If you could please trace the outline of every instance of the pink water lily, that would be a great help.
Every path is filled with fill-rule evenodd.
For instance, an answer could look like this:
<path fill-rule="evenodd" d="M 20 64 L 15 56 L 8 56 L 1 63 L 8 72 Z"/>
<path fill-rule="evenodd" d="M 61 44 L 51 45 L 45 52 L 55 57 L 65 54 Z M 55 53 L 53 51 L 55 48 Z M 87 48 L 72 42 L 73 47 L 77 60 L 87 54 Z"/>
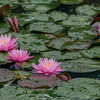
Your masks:
<path fill-rule="evenodd" d="M 1 33 L 0 42 L 0 51 L 4 51 L 8 52 L 14 49 L 17 49 L 19 47 L 14 47 L 19 43 L 14 43 L 19 39 L 14 37 L 12 40 L 11 38 L 11 34 L 8 35 L 8 38 L 5 34 L 4 37 Z"/>
<path fill-rule="evenodd" d="M 18 21 L 16 16 L 15 15 L 12 19 L 8 18 L 7 20 L 11 27 L 13 31 L 19 33 Z"/>
<path fill-rule="evenodd" d="M 36 69 L 33 69 L 33 73 L 44 73 L 46 75 L 53 75 L 58 74 L 62 71 L 65 71 L 65 69 L 60 69 L 63 67 L 58 67 L 61 63 L 62 62 L 57 63 L 56 61 L 55 63 L 55 58 L 53 61 L 53 58 L 52 58 L 48 60 L 48 58 L 44 59 L 44 60 L 41 58 L 40 57 L 39 64 L 38 65 L 34 64 L 31 65 Z"/>
<path fill-rule="evenodd" d="M 31 54 L 27 52 L 29 51 L 20 50 L 22 49 L 18 50 L 17 48 L 17 50 L 13 50 L 10 52 L 8 52 L 10 56 L 11 57 L 8 57 L 6 56 L 7 59 L 12 60 L 16 62 L 21 62 L 26 61 L 34 57 L 35 56 L 28 56 Z"/>

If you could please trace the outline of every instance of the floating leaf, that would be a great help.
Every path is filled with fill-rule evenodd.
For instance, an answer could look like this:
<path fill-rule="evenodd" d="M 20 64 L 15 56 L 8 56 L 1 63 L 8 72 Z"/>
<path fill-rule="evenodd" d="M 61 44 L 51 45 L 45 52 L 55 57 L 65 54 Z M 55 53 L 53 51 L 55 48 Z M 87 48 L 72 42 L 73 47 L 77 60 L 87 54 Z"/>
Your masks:
<path fill-rule="evenodd" d="M 63 4 L 78 4 L 84 1 L 85 0 L 69 0 L 71 1 L 67 0 L 60 0 L 60 3 Z"/>
<path fill-rule="evenodd" d="M 55 20 L 53 21 L 60 21 L 68 18 L 68 15 L 66 13 L 59 11 L 54 10 L 54 11 L 47 12 L 51 15 L 50 16 Z"/>
<path fill-rule="evenodd" d="M 9 56 L 9 55 L 6 51 L 5 53 L 1 52 L 0 53 L 0 64 L 4 64 L 12 62 L 13 61 L 11 61 L 6 58 L 5 57 L 5 56 Z"/>
<path fill-rule="evenodd" d="M 91 28 L 89 26 L 87 30 L 87 27 L 83 28 L 79 27 L 74 27 L 76 28 L 72 27 L 68 30 L 68 36 L 75 37 L 79 38 L 77 39 L 82 39 L 86 40 L 95 39 L 97 36 L 98 35 L 97 32 L 93 32 L 89 29 Z"/>
<path fill-rule="evenodd" d="M 81 52 L 64 52 L 66 53 L 61 56 L 61 57 L 63 60 L 68 59 L 74 59 L 81 58 L 83 56 L 79 53 Z"/>
<path fill-rule="evenodd" d="M 62 83 L 59 87 L 54 90 L 54 91 L 60 95 L 70 99 L 70 100 L 75 99 L 82 99 L 80 100 L 87 99 L 96 99 L 100 98 L 100 94 L 99 96 L 100 92 L 100 80 L 87 78 L 74 78 L 76 79 L 69 80 L 69 83 L 65 82 L 62 82 Z"/>
<path fill-rule="evenodd" d="M 26 71 L 19 70 L 17 71 L 13 71 L 16 75 L 17 73 L 16 77 L 17 79 L 24 78 L 28 78 L 26 77 L 31 75 L 32 74 Z"/>
<path fill-rule="evenodd" d="M 94 18 L 88 17 L 90 16 L 77 15 L 70 15 L 68 18 L 68 19 L 58 22 L 58 24 L 60 24 L 64 26 L 75 27 L 84 27 L 89 25 L 93 19 Z"/>
<path fill-rule="evenodd" d="M 59 33 L 63 31 L 64 31 L 64 27 L 58 25 L 51 22 L 46 23 L 44 22 L 35 22 L 37 23 L 33 23 L 27 26 L 26 29 L 29 31 L 36 31 L 48 33 Z M 33 27 L 34 27 L 34 28 L 33 29 Z"/>
<path fill-rule="evenodd" d="M 62 59 L 61 56 L 61 52 L 60 51 L 52 50 L 53 51 L 41 52 L 42 57 L 45 58 L 46 58 L 46 57 L 50 59 L 53 58 L 57 60 L 61 60 Z"/>
<path fill-rule="evenodd" d="M 100 54 L 99 50 L 100 52 L 100 47 L 99 46 L 95 46 L 93 47 L 92 47 L 89 49 L 85 51 L 83 51 L 82 50 L 81 55 L 87 58 L 91 58 L 89 59 L 96 58 L 100 58 Z"/>
<path fill-rule="evenodd" d="M 75 9 L 76 12 L 80 14 L 83 14 L 89 16 L 94 16 L 98 14 L 100 10 L 100 7 L 96 5 L 97 6 L 93 5 L 80 5 L 82 6 L 77 6 Z"/>
<path fill-rule="evenodd" d="M 81 58 L 73 60 L 64 61 L 59 65 L 61 66 L 66 70 L 69 72 L 80 73 L 92 72 L 96 71 L 100 69 L 100 62 L 96 60 L 92 60 L 85 58 Z"/>
<path fill-rule="evenodd" d="M 45 44 L 47 47 L 56 49 L 60 50 L 61 46 L 65 43 L 68 42 L 69 45 L 71 43 L 69 42 L 75 41 L 77 38 L 64 37 L 60 37 L 58 38 L 54 38 L 50 40 L 49 39 L 46 43 L 45 41 Z"/>
<path fill-rule="evenodd" d="M 92 41 L 88 40 L 77 40 L 68 44 L 68 42 L 64 43 L 61 47 L 60 50 L 64 50 L 63 49 L 71 51 L 79 51 L 86 50 L 92 45 Z"/>
<path fill-rule="evenodd" d="M 36 11 L 41 12 L 46 12 L 47 11 L 55 8 L 58 7 L 58 1 L 52 1 L 52 2 L 48 4 L 49 3 L 43 3 L 45 4 L 41 3 L 43 4 L 39 3 L 35 3 L 24 5 L 22 5 L 22 8 L 26 10 Z"/>
<path fill-rule="evenodd" d="M 17 80 L 18 85 L 20 85 L 22 87 L 32 89 L 47 89 L 54 88 L 54 87 L 59 85 L 61 82 L 62 81 L 55 76 L 52 76 L 48 75 L 50 76 L 46 76 L 43 74 L 34 74 L 30 76 L 29 75 L 28 79 L 22 79 L 18 81 Z"/>
<path fill-rule="evenodd" d="M 0 9 L 0 18 L 6 16 L 7 16 L 7 15 L 11 10 L 10 5 L 9 4 L 2 6 Z"/>
<path fill-rule="evenodd" d="M 7 84 L 5 83 L 11 82 L 15 80 L 15 74 L 11 71 L 7 69 L 1 68 L 0 69 L 0 85 Z"/>

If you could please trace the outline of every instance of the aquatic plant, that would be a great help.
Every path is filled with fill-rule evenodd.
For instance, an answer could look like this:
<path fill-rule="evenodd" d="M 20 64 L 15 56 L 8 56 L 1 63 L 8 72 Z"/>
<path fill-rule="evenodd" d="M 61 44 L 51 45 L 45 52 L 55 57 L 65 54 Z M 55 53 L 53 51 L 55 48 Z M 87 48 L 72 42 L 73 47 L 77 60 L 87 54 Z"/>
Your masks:
<path fill-rule="evenodd" d="M 47 57 L 43 60 L 41 57 L 40 59 L 39 61 L 38 59 L 39 63 L 38 65 L 34 64 L 31 65 L 36 69 L 33 69 L 33 73 L 44 73 L 46 75 L 53 75 L 58 74 L 62 71 L 66 71 L 64 69 L 60 69 L 63 67 L 58 67 L 61 63 L 62 62 L 57 63 L 56 61 L 55 63 L 55 58 L 53 61 L 53 58 L 49 59 Z"/>
<path fill-rule="evenodd" d="M 12 19 L 8 18 L 7 20 L 11 27 L 13 31 L 19 33 L 18 21 L 16 16 L 15 15 Z"/>
<path fill-rule="evenodd" d="M 0 51 L 5 51 L 8 52 L 19 47 L 15 47 L 18 43 L 15 43 L 19 39 L 14 37 L 13 39 L 11 39 L 11 34 L 8 35 L 8 37 L 6 35 L 5 36 L 1 34 L 1 37 L 0 37 Z M 14 43 L 15 43 L 15 44 Z"/>
<path fill-rule="evenodd" d="M 35 56 L 28 56 L 31 54 L 27 52 L 29 51 L 20 50 L 22 49 L 18 50 L 17 48 L 17 50 L 13 50 L 10 52 L 8 52 L 10 56 L 11 57 L 8 57 L 6 56 L 7 59 L 12 60 L 16 62 L 21 62 L 26 61 L 34 57 Z"/>

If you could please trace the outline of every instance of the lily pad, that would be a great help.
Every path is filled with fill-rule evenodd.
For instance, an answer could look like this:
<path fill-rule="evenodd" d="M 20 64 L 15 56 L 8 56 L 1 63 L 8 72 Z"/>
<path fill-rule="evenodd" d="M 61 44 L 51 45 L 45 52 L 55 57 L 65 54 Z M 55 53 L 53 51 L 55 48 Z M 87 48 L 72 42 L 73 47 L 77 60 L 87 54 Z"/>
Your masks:
<path fill-rule="evenodd" d="M 5 5 L 3 5 L 0 9 L 0 18 L 3 17 L 7 16 L 8 13 L 11 12 L 11 9 L 9 4 Z"/>
<path fill-rule="evenodd" d="M 46 76 L 43 74 L 34 74 L 30 76 L 29 75 L 28 79 L 21 79 L 17 81 L 18 85 L 19 85 L 24 88 L 35 89 L 49 89 L 53 88 L 57 86 L 61 83 L 61 80 L 59 79 L 55 76 Z"/>
<path fill-rule="evenodd" d="M 5 59 L 5 56 L 9 56 L 9 54 L 7 52 L 3 53 L 4 52 L 0 52 L 0 64 L 4 64 L 12 62 L 13 61 L 9 61 L 6 57 Z"/>
<path fill-rule="evenodd" d="M 80 73 L 92 72 L 96 71 L 100 69 L 100 65 L 99 67 L 100 63 L 100 62 L 96 60 L 93 60 L 85 58 L 80 58 L 78 59 L 65 61 L 60 64 L 60 66 L 61 66 L 66 70 L 69 72 Z"/>
<path fill-rule="evenodd" d="M 22 5 L 22 8 L 26 10 L 36 11 L 41 12 L 45 12 L 49 10 L 51 10 L 57 7 L 58 7 L 59 3 L 58 5 L 58 1 L 52 1 L 52 2 L 48 4 L 49 3 L 44 4 L 46 3 L 42 4 L 44 3 L 40 4 L 42 3 L 35 3 L 24 5 Z"/>
<path fill-rule="evenodd" d="M 0 34 L 6 33 L 10 31 L 9 30 L 8 28 L 0 28 Z"/>
<path fill-rule="evenodd" d="M 46 42 L 45 43 L 45 44 L 47 47 L 56 49 L 60 50 L 62 49 L 60 49 L 63 44 L 67 42 L 68 42 L 69 45 L 70 43 L 70 42 L 74 41 L 78 38 L 74 38 L 70 37 L 72 38 L 68 37 L 58 37 L 60 38 L 55 38 L 51 39 Z"/>
<path fill-rule="evenodd" d="M 61 52 L 60 51 L 52 50 L 53 51 L 40 52 L 43 58 L 47 58 L 46 57 L 50 59 L 53 58 L 57 60 L 61 60 L 62 59 L 61 56 Z"/>
<path fill-rule="evenodd" d="M 75 27 L 71 27 L 68 31 L 68 36 L 75 37 L 79 38 L 77 39 L 82 39 L 87 40 L 94 39 L 98 36 L 97 32 L 93 32 L 90 30 L 90 26 L 87 30 L 87 26 L 86 28 L 77 27 L 73 28 Z"/>
<path fill-rule="evenodd" d="M 48 33 L 59 33 L 63 31 L 64 31 L 65 28 L 56 24 L 55 24 L 51 22 L 46 22 L 48 23 L 42 22 L 35 22 L 37 23 L 33 23 L 27 26 L 26 29 L 29 31 L 36 31 Z M 34 27 L 34 28 L 33 29 L 33 27 Z"/>
<path fill-rule="evenodd" d="M 26 34 L 24 33 L 23 35 L 19 34 L 16 34 L 12 32 L 11 34 L 13 38 L 13 36 L 19 38 L 18 41 L 19 45 L 21 49 L 26 50 L 30 52 L 38 52 L 47 50 L 49 49 L 45 46 L 44 42 L 48 39 L 52 37 L 50 36 L 49 36 L 41 34 L 36 34 L 38 33 L 34 34 L 35 33 L 31 34 L 27 34 L 26 32 Z"/>
<path fill-rule="evenodd" d="M 85 0 L 60 0 L 60 3 L 63 4 L 78 4 L 83 2 Z"/>
<path fill-rule="evenodd" d="M 96 58 L 100 58 L 100 54 L 99 50 L 100 52 L 100 47 L 99 46 L 95 46 L 93 47 L 92 47 L 89 49 L 85 51 L 83 51 L 82 50 L 81 55 L 87 58 L 91 58 L 89 59 Z"/>
<path fill-rule="evenodd" d="M 87 78 L 77 78 L 70 80 L 69 83 L 63 82 L 62 83 L 58 88 L 54 90 L 54 91 L 60 95 L 70 99 L 72 100 L 73 99 L 82 99 L 80 100 L 87 99 L 96 99 L 100 98 L 100 94 L 99 96 L 100 92 L 100 80 Z"/>
<path fill-rule="evenodd" d="M 77 15 L 70 15 L 68 18 L 68 19 L 58 22 L 58 24 L 60 24 L 64 26 L 75 27 L 84 27 L 90 25 L 90 24 L 93 19 L 94 18 L 88 17 L 90 16 Z"/>
<path fill-rule="evenodd" d="M 55 20 L 53 21 L 59 21 L 64 20 L 68 18 L 68 15 L 66 13 L 59 11 L 54 10 L 54 11 L 47 12 L 51 15 L 50 16 Z"/>
<path fill-rule="evenodd" d="M 68 44 L 68 42 L 64 43 L 61 47 L 60 50 L 64 50 L 63 49 L 71 51 L 79 51 L 86 50 L 92 45 L 92 41 L 88 40 L 77 40 Z"/>
<path fill-rule="evenodd" d="M 100 7 L 96 5 L 97 6 L 93 5 L 80 5 L 82 6 L 77 6 L 75 9 L 75 10 L 77 13 L 89 16 L 94 16 L 98 14 L 100 10 Z"/>
<path fill-rule="evenodd" d="M 31 75 L 32 74 L 26 71 L 19 70 L 17 71 L 13 71 L 16 75 L 17 80 L 18 79 L 23 78 L 28 78 L 26 77 Z"/>
<path fill-rule="evenodd" d="M 15 76 L 16 76 L 13 72 L 7 69 L 1 68 L 0 69 L 0 85 L 7 84 L 5 83 L 11 82 L 15 80 Z"/>
<path fill-rule="evenodd" d="M 74 59 L 81 58 L 83 56 L 79 53 L 81 52 L 67 52 L 69 51 L 65 52 L 66 53 L 61 56 L 61 57 L 63 60 L 68 59 Z"/>

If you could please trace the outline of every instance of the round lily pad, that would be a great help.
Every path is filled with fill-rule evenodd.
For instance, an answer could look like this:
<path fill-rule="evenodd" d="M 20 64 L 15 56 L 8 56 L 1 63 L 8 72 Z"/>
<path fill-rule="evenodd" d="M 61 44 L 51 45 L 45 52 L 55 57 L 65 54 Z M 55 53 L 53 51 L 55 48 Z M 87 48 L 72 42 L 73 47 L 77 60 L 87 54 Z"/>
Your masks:
<path fill-rule="evenodd" d="M 86 26 L 86 28 L 77 27 L 73 28 L 75 27 L 71 27 L 68 31 L 68 36 L 75 37 L 79 38 L 77 39 L 82 39 L 87 40 L 94 39 L 98 36 L 97 32 L 92 32 L 92 29 L 91 31 L 90 26 L 88 30 Z"/>
<path fill-rule="evenodd" d="M 63 4 L 78 4 L 84 1 L 85 0 L 60 0 L 60 3 Z"/>
<path fill-rule="evenodd" d="M 49 89 L 53 88 L 57 86 L 61 83 L 61 80 L 59 79 L 55 76 L 46 76 L 43 74 L 34 74 L 30 76 L 29 75 L 28 79 L 21 79 L 17 81 L 18 85 L 19 85 L 24 88 L 35 89 Z"/>
<path fill-rule="evenodd" d="M 18 38 L 18 41 L 17 41 L 19 44 L 20 48 L 24 50 L 28 50 L 30 52 L 38 52 L 47 50 L 49 49 L 45 46 L 44 42 L 48 39 L 52 37 L 51 36 L 40 34 L 35 33 L 37 34 L 32 33 L 34 34 L 28 34 L 27 31 L 25 35 L 25 31 L 23 35 L 19 34 L 11 33 L 12 37 L 13 37 L 13 36 Z"/>
<path fill-rule="evenodd" d="M 64 31 L 65 28 L 63 27 L 58 25 L 51 22 L 46 22 L 48 23 L 44 22 L 35 22 L 37 23 L 33 23 L 27 26 L 26 29 L 29 31 L 36 31 L 48 33 L 59 33 L 63 31 Z M 33 29 L 33 27 L 34 27 L 34 28 Z"/>
<path fill-rule="evenodd" d="M 6 33 L 10 31 L 9 30 L 8 28 L 0 28 L 0 34 Z"/>
<path fill-rule="evenodd" d="M 54 10 L 54 11 L 47 12 L 50 14 L 50 18 L 51 16 L 54 20 L 55 21 L 59 21 L 64 20 L 68 18 L 68 15 L 66 13 L 59 11 Z"/>
<path fill-rule="evenodd" d="M 96 58 L 100 58 L 100 54 L 99 50 L 100 52 L 100 47 L 99 46 L 95 46 L 93 47 L 92 47 L 89 49 L 85 51 L 83 51 L 82 50 L 81 55 L 87 58 L 91 58 L 89 59 Z"/>
<path fill-rule="evenodd" d="M 81 58 L 73 60 L 64 61 L 59 65 L 63 67 L 63 68 L 69 72 L 79 73 L 83 73 L 92 72 L 96 71 L 100 69 L 100 65 L 99 67 L 100 63 L 98 60 L 93 60 L 85 58 Z"/>
<path fill-rule="evenodd" d="M 16 75 L 11 71 L 7 69 L 1 68 L 0 69 L 0 85 L 6 84 L 6 83 L 14 81 Z"/>
<path fill-rule="evenodd" d="M 68 59 L 74 59 L 81 58 L 83 56 L 79 53 L 81 52 L 64 52 L 66 53 L 61 56 L 61 57 L 63 60 Z"/>
<path fill-rule="evenodd" d="M 97 6 L 93 5 L 80 5 L 82 6 L 77 6 L 75 9 L 75 10 L 77 13 L 89 16 L 94 16 L 98 14 L 100 10 L 100 7 L 96 5 Z"/>
<path fill-rule="evenodd" d="M 58 7 L 59 3 L 58 5 L 58 1 L 52 1 L 52 2 L 48 4 L 49 3 L 43 3 L 45 4 L 41 3 L 43 4 L 39 3 L 31 3 L 33 4 L 22 5 L 22 8 L 26 10 L 36 11 L 41 12 L 45 12 L 49 10 L 51 10 L 57 7 Z"/>
<path fill-rule="evenodd" d="M 53 51 L 40 52 L 43 58 L 47 58 L 46 57 L 50 59 L 53 58 L 57 60 L 61 60 L 62 59 L 61 56 L 61 52 L 60 51 L 52 50 Z"/>
<path fill-rule="evenodd" d="M 99 96 L 100 92 L 100 80 L 87 78 L 74 78 L 76 79 L 69 80 L 69 83 L 63 82 L 62 83 L 59 87 L 54 90 L 54 91 L 60 95 L 70 99 L 70 100 L 75 99 L 79 99 L 81 100 L 86 99 L 90 99 L 88 100 L 92 99 L 96 99 L 100 98 L 100 94 Z"/>
<path fill-rule="evenodd" d="M 23 88 L 19 87 L 21 86 L 15 85 L 9 85 L 6 87 L 2 87 L 0 90 L 0 99 L 3 100 L 7 100 L 5 99 L 12 100 L 47 100 L 45 99 L 49 100 L 49 99 L 53 100 L 53 98 L 57 97 L 57 93 L 56 95 L 52 90 L 48 90 L 36 91 Z"/>
<path fill-rule="evenodd" d="M 45 44 L 47 47 L 56 49 L 61 50 L 62 45 L 67 42 L 68 42 L 69 45 L 71 41 L 72 42 L 76 40 L 78 38 L 66 37 L 57 37 L 59 38 L 54 38 L 49 40 L 46 42 L 45 43 Z"/>
<path fill-rule="evenodd" d="M 64 26 L 75 27 L 84 27 L 90 25 L 90 24 L 93 19 L 94 18 L 88 17 L 90 16 L 77 15 L 70 15 L 68 18 L 68 19 L 58 22 L 58 24 L 60 24 Z"/>
<path fill-rule="evenodd" d="M 1 52 L 0 53 L 0 64 L 4 64 L 12 62 L 13 61 L 11 61 L 6 58 L 5 57 L 5 56 L 9 56 L 9 55 L 6 51 L 5 53 Z"/>
<path fill-rule="evenodd" d="M 16 75 L 17 80 L 18 79 L 23 78 L 28 78 L 26 77 L 31 75 L 32 74 L 26 71 L 18 70 L 15 71 L 13 71 Z"/>

